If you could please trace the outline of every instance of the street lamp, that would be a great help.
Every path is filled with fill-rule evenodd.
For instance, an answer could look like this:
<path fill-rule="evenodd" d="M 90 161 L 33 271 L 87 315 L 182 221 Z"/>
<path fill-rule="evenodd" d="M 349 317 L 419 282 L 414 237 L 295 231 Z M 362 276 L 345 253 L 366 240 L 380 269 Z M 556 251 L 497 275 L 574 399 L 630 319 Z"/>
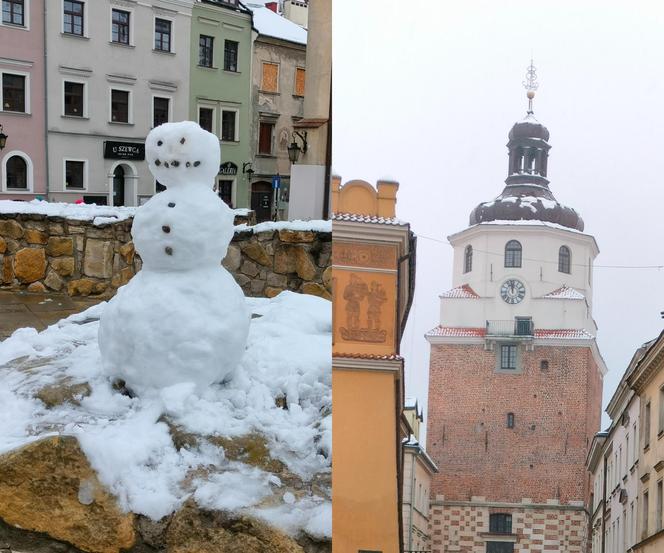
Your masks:
<path fill-rule="evenodd" d="M 253 170 L 252 163 L 251 161 L 247 162 L 243 162 L 243 165 L 242 170 L 243 174 L 248 174 L 248 178 L 251 179 L 252 176 L 255 171 Z"/>
<path fill-rule="evenodd" d="M 6 141 L 8 137 L 3 131 L 3 127 L 0 123 L 0 151 L 3 150 L 6 144 Z"/>
<path fill-rule="evenodd" d="M 291 144 L 287 148 L 290 162 L 294 164 L 298 161 L 300 151 L 305 154 L 306 154 L 308 148 L 307 137 L 307 132 L 301 133 L 297 131 L 293 131 L 292 136 L 292 140 Z M 296 138 L 299 138 L 302 142 L 302 147 L 296 142 Z"/>

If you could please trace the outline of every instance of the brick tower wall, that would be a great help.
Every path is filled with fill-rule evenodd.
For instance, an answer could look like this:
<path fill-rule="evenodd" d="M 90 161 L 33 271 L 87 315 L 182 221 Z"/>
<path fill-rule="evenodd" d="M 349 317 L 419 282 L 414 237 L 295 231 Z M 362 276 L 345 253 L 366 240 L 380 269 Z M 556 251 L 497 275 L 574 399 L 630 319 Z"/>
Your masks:
<path fill-rule="evenodd" d="M 599 430 L 601 402 L 601 377 L 589 347 L 536 346 L 532 352 L 519 347 L 521 371 L 516 374 L 496 373 L 497 351 L 487 351 L 482 344 L 432 344 L 430 365 L 427 450 L 441 471 L 433 478 L 431 498 L 444 494 L 445 500 L 468 501 L 474 496 L 483 496 L 488 501 L 521 503 L 523 498 L 530 498 L 534 504 L 556 499 L 563 505 L 571 501 L 588 501 L 588 480 L 585 473 L 585 459 L 593 435 Z M 515 428 L 507 428 L 508 412 L 515 414 Z M 540 367 L 540 360 L 548 360 L 548 370 Z"/>

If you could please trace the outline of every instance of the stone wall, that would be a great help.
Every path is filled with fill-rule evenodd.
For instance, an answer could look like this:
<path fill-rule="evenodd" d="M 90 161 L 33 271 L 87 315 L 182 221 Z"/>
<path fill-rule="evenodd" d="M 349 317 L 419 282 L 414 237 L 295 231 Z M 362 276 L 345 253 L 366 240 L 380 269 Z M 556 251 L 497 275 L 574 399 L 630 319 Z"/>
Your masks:
<path fill-rule="evenodd" d="M 119 287 L 127 283 L 141 267 L 141 260 L 135 252 L 131 237 L 131 220 L 96 226 L 90 221 L 80 221 L 36 214 L 0 214 L 0 288 L 33 292 L 61 292 L 72 295 L 111 297 Z M 251 226 L 235 234 L 223 264 L 234 276 L 247 295 L 271 297 L 284 290 L 308 293 L 331 299 L 330 267 L 331 245 L 331 232 L 280 230 L 267 230 L 255 233 Z"/>

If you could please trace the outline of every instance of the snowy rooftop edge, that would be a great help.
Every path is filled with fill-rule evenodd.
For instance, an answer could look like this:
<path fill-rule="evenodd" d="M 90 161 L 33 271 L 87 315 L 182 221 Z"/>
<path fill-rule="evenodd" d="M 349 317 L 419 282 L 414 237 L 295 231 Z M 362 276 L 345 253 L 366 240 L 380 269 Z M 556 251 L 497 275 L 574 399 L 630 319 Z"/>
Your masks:
<path fill-rule="evenodd" d="M 264 3 L 253 1 L 245 2 L 246 7 L 252 12 L 255 27 L 261 35 L 272 37 L 304 45 L 307 45 L 307 31 L 295 23 L 266 7 Z"/>
<path fill-rule="evenodd" d="M 545 226 L 571 232 L 578 234 L 586 234 L 585 232 L 559 224 L 533 219 L 520 219 L 518 220 L 501 220 L 485 221 L 469 226 L 468 228 L 490 225 L 507 225 L 530 226 Z"/>

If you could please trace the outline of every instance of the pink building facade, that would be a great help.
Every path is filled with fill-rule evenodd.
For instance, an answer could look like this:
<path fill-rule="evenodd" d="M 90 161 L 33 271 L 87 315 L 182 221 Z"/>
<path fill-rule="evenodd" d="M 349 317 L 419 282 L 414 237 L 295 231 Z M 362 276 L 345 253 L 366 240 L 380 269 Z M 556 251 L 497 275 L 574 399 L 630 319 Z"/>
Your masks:
<path fill-rule="evenodd" d="M 0 23 L 0 125 L 7 138 L 5 147 L 0 152 L 0 199 L 30 200 L 38 196 L 45 196 L 47 191 L 45 121 L 44 14 L 44 0 L 7 0 L 2 2 L 2 17 Z"/>

